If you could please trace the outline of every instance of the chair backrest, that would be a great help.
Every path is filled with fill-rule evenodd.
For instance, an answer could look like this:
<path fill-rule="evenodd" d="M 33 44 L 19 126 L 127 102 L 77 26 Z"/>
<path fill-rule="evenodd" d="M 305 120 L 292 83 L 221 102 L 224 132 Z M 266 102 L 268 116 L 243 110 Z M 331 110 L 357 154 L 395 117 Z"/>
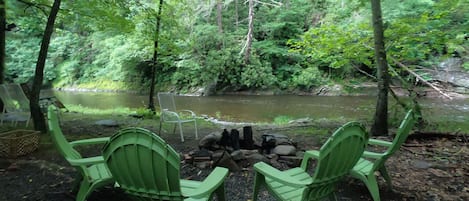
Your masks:
<path fill-rule="evenodd" d="M 128 194 L 135 196 L 142 200 L 184 200 L 180 188 L 180 159 L 176 151 L 157 135 L 151 131 L 141 128 L 127 128 L 119 131 L 111 137 L 110 141 L 103 147 L 103 156 L 107 164 L 109 169 L 116 181 Z"/>
<path fill-rule="evenodd" d="M 14 84 L 4 84 L 3 86 L 10 99 L 10 100 L 14 106 L 11 106 L 11 108 L 7 108 L 7 110 L 9 109 L 22 112 L 29 112 L 29 100 L 25 94 L 21 86 L 18 84 L 12 83 Z"/>
<path fill-rule="evenodd" d="M 161 111 L 167 110 L 176 112 L 176 107 L 174 99 L 174 95 L 172 93 L 164 92 L 159 92 L 158 95 L 158 99 Z"/>
<path fill-rule="evenodd" d="M 417 120 L 417 118 L 415 113 L 411 108 L 406 114 L 400 125 L 392 142 L 392 145 L 386 150 L 381 158 L 375 161 L 374 162 L 374 168 L 378 168 L 381 167 L 390 156 L 395 153 L 406 140 L 409 135 L 411 130 L 414 126 Z"/>
<path fill-rule="evenodd" d="M 82 158 L 78 151 L 75 150 L 69 143 L 66 139 L 60 127 L 59 121 L 58 118 L 58 110 L 55 106 L 51 105 L 48 108 L 47 116 L 48 120 L 48 128 L 53 142 L 65 159 L 69 160 L 70 159 L 78 159 Z"/>
<path fill-rule="evenodd" d="M 2 101 L 4 105 L 4 110 L 3 112 L 7 111 L 8 112 L 14 112 L 19 110 L 19 104 L 11 98 L 8 91 L 6 85 L 8 84 L 1 84 L 0 87 L 0 98 Z"/>
<path fill-rule="evenodd" d="M 319 156 L 317 165 L 313 177 L 313 182 L 308 189 L 304 191 L 303 200 L 316 200 L 328 195 L 335 190 L 336 183 L 346 175 L 347 175 L 357 162 L 362 155 L 366 147 L 368 139 L 368 134 L 362 125 L 357 122 L 349 122 L 336 130 L 321 148 L 319 151 Z"/>

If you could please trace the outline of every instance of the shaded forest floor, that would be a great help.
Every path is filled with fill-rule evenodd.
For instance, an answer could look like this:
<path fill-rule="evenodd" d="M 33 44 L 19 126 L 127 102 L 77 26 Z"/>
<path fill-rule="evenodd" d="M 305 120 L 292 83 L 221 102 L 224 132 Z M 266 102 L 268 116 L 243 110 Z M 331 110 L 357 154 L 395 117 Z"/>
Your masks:
<path fill-rule="evenodd" d="M 469 179 L 469 152 L 467 135 L 430 135 L 414 133 L 394 156 L 388 160 L 387 167 L 393 181 L 393 191 L 388 191 L 383 179 L 379 177 L 379 183 L 382 200 L 423 200 L 427 201 L 452 200 L 469 200 L 469 187 L 467 183 Z M 74 195 L 70 191 L 77 173 L 63 158 L 56 150 L 47 135 L 42 135 L 39 149 L 31 154 L 14 159 L 6 159 L 0 158 L 0 201 L 15 201 L 19 200 L 36 201 L 74 201 Z M 84 138 L 109 136 L 119 129 L 131 126 L 137 126 L 144 127 L 153 131 L 158 131 L 158 120 L 141 120 L 125 116 L 94 116 L 75 113 L 65 113 L 62 122 L 62 129 L 70 141 Z M 300 150 L 318 149 L 328 136 L 324 135 L 312 135 L 318 130 L 307 127 L 301 127 L 287 128 L 255 126 L 254 130 L 255 138 L 265 133 L 281 133 L 296 141 Z M 250 167 L 239 172 L 231 172 L 225 183 L 227 200 L 232 201 L 245 201 L 251 199 L 253 182 L 253 172 Z M 363 183 L 350 177 L 339 184 L 338 200 L 371 200 L 367 190 Z M 178 135 L 170 135 L 167 127 L 161 136 L 179 152 L 183 154 L 197 149 L 198 141 L 194 139 L 189 126 L 185 126 L 186 142 L 181 143 Z M 88 201 L 121 200 L 130 200 L 119 190 L 110 186 L 96 190 L 89 198 Z M 181 163 L 181 178 L 201 180 L 211 172 L 210 168 L 200 169 L 190 164 Z M 221 132 L 223 127 L 227 127 L 202 122 L 199 126 L 199 135 L 203 136 L 213 132 Z M 118 126 L 109 127 L 95 124 L 96 121 L 104 118 L 111 118 L 118 123 Z M 85 155 L 94 155 L 99 154 L 99 147 L 85 147 L 78 150 Z M 259 200 L 274 200 L 267 192 L 263 191 Z M 340 125 L 330 125 L 325 128 L 330 133 Z M 11 127 L 2 127 L 0 131 L 15 129 Z M 391 139 L 387 137 L 380 137 L 384 139 Z"/>

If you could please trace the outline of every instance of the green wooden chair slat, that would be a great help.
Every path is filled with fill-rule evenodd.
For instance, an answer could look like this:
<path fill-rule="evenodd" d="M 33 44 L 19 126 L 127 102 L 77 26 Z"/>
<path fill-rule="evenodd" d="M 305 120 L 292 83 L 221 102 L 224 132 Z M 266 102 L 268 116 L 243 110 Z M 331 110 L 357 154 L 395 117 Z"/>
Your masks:
<path fill-rule="evenodd" d="M 106 165 L 102 156 L 83 158 L 79 152 L 73 146 L 103 144 L 105 143 L 110 139 L 105 137 L 80 140 L 72 142 L 68 142 L 61 129 L 58 118 L 58 109 L 52 105 L 48 107 L 48 129 L 54 144 L 63 157 L 74 167 L 75 167 L 80 174 L 80 178 L 76 179 L 79 181 L 79 189 L 76 197 L 76 201 L 83 201 L 97 188 L 114 183 L 113 178 Z"/>
<path fill-rule="evenodd" d="M 380 200 L 378 183 L 375 174 L 377 171 L 381 173 L 388 185 L 389 189 L 391 189 L 391 180 L 386 168 L 385 165 L 386 160 L 394 154 L 406 140 L 411 130 L 414 126 L 417 119 L 415 114 L 413 110 L 409 110 L 406 114 L 398 129 L 395 137 L 392 142 L 390 142 L 374 139 L 370 139 L 368 143 L 373 145 L 384 146 L 388 148 L 382 153 L 376 153 L 368 151 L 365 151 L 362 157 L 352 170 L 350 171 L 350 175 L 363 181 L 367 187 L 374 201 L 378 201 Z"/>
<path fill-rule="evenodd" d="M 127 128 L 119 131 L 111 137 L 110 141 L 103 147 L 103 155 L 109 169 L 116 181 L 124 191 L 133 197 L 139 200 L 209 200 L 216 194 L 219 200 L 225 200 L 224 189 L 224 180 L 228 173 L 226 168 L 217 167 L 203 182 L 186 180 L 180 179 L 180 158 L 176 151 L 157 135 L 151 131 L 141 128 Z"/>
<path fill-rule="evenodd" d="M 254 166 L 255 172 L 253 201 L 257 200 L 258 194 L 261 187 L 265 187 L 276 199 L 281 200 L 295 201 L 314 200 L 320 200 L 324 198 L 329 198 L 336 199 L 334 194 L 337 182 L 341 180 L 351 169 L 356 163 L 362 155 L 368 140 L 368 135 L 363 126 L 356 122 L 350 122 L 336 130 L 319 151 L 308 151 L 306 152 L 300 167 L 282 171 L 276 169 L 263 162 L 256 163 Z M 309 159 L 317 159 L 318 162 L 312 177 L 307 173 L 308 163 Z"/>

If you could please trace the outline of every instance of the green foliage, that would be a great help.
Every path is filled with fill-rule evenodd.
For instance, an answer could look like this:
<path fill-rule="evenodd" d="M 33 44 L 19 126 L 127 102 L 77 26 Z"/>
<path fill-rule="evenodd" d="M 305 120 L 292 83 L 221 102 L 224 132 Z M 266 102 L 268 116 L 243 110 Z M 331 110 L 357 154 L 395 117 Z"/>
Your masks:
<path fill-rule="evenodd" d="M 264 89 L 271 86 L 276 82 L 276 78 L 275 77 L 272 73 L 272 68 L 268 65 L 262 65 L 258 60 L 259 63 L 254 63 L 251 59 L 251 64 L 248 65 L 243 68 L 241 74 L 241 84 L 246 86 L 249 88 L 262 88 Z"/>
<path fill-rule="evenodd" d="M 325 80 L 322 77 L 322 75 L 320 71 L 315 67 L 309 67 L 301 71 L 293 78 L 293 82 L 298 88 L 303 89 L 309 89 L 313 87 L 319 86 L 324 83 Z"/>
<path fill-rule="evenodd" d="M 218 27 L 216 5 L 211 1 L 187 1 L 175 0 L 165 2 L 161 20 L 162 24 L 158 42 L 156 70 L 157 87 L 189 91 L 203 87 L 213 87 L 217 90 L 235 90 L 277 88 L 283 90 L 308 90 L 331 81 L 355 78 L 359 69 L 374 74 L 373 34 L 371 24 L 371 9 L 368 1 L 358 0 L 306 0 L 284 1 L 282 5 L 256 4 L 252 51 L 249 64 L 245 65 L 243 50 L 245 44 L 248 24 L 248 6 L 242 1 L 224 1 L 222 12 L 223 27 Z M 159 1 L 129 1 L 121 0 L 109 1 L 64 1 L 50 46 L 45 71 L 45 84 L 52 83 L 57 87 L 80 87 L 118 89 L 148 89 L 154 49 L 156 15 Z M 442 58 L 459 57 L 464 61 L 463 67 L 469 70 L 469 42 L 467 32 L 469 25 L 469 2 L 464 0 L 424 0 L 406 1 L 384 0 L 382 4 L 387 54 L 403 63 L 433 68 Z M 16 24 L 20 29 L 15 32 L 7 32 L 6 81 L 29 82 L 33 76 L 37 57 L 48 10 L 47 6 L 32 7 L 18 1 L 8 0 L 7 5 L 7 22 Z M 51 4 L 42 0 L 35 3 Z"/>
<path fill-rule="evenodd" d="M 145 119 L 153 119 L 155 116 L 155 112 L 154 112 L 151 110 L 147 108 L 138 108 L 136 110 L 136 114 L 139 116 L 141 116 Z"/>
<path fill-rule="evenodd" d="M 462 64 L 463 68 L 467 71 L 469 71 L 469 62 L 465 62 L 464 64 L 463 62 L 463 66 Z"/>
<path fill-rule="evenodd" d="M 277 116 L 275 117 L 273 123 L 274 121 L 274 124 L 280 125 L 284 125 L 289 123 L 289 122 L 293 120 L 293 118 L 289 116 L 281 115 L 279 116 Z"/>
<path fill-rule="evenodd" d="M 388 55 L 407 64 L 417 64 L 423 66 L 433 67 L 434 63 L 427 62 L 435 57 L 458 55 L 467 55 L 468 45 L 459 28 L 461 24 L 467 26 L 467 21 L 461 19 L 469 19 L 465 12 L 469 8 L 468 4 L 458 0 L 436 1 L 426 0 L 397 2 L 388 0 L 383 2 L 383 14 L 385 22 L 385 36 Z M 333 9 L 325 16 L 323 25 L 311 29 L 304 33 L 301 40 L 291 40 L 292 50 L 308 57 L 310 64 L 317 66 L 321 69 L 327 68 L 338 69 L 338 74 L 332 76 L 353 75 L 354 68 L 362 66 L 373 68 L 373 38 L 372 28 L 369 23 L 370 15 L 369 8 L 361 6 L 357 1 L 350 1 L 355 2 L 346 8 L 340 5 L 330 5 L 329 9 Z M 348 16 L 353 15 L 354 21 L 343 17 L 343 12 L 349 13 Z M 454 27 L 455 31 L 449 31 Z"/>
<path fill-rule="evenodd" d="M 363 23 L 356 26 L 342 27 L 334 25 L 322 26 L 311 29 L 303 35 L 303 40 L 289 41 L 292 46 L 292 51 L 300 53 L 307 56 L 310 64 L 320 67 L 325 67 L 335 69 L 341 69 L 341 77 L 352 71 L 353 67 L 364 64 L 365 65 L 371 67 L 372 63 L 373 50 L 368 47 L 372 46 L 371 29 L 367 24 Z"/>

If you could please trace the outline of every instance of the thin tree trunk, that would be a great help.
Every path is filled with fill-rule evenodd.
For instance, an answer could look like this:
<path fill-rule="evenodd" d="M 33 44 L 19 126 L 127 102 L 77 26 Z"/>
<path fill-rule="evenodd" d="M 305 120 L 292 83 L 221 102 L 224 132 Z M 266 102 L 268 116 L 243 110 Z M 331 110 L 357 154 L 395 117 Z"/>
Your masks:
<path fill-rule="evenodd" d="M 238 29 L 239 25 L 239 15 L 238 4 L 238 0 L 235 0 L 235 20 L 236 30 Z"/>
<path fill-rule="evenodd" d="M 223 27 L 222 16 L 223 2 L 222 0 L 218 0 L 217 3 L 217 19 L 218 31 L 221 36 L 223 33 Z M 223 46 L 223 42 L 221 40 L 220 43 L 218 45 L 218 50 L 221 50 Z"/>
<path fill-rule="evenodd" d="M 388 94 L 389 82 L 387 65 L 386 54 L 384 43 L 383 25 L 381 7 L 380 0 L 371 0 L 372 10 L 372 19 L 374 31 L 375 58 L 376 60 L 377 66 L 378 92 L 378 96 L 374 118 L 374 121 L 371 130 L 371 135 L 388 135 L 388 125 L 387 121 L 388 117 Z"/>
<path fill-rule="evenodd" d="M 223 32 L 222 15 L 223 3 L 223 1 L 222 0 L 218 0 L 217 3 L 217 19 L 218 31 L 221 35 Z"/>
<path fill-rule="evenodd" d="M 0 26 L 4 28 L 0 30 L 0 84 L 2 84 L 4 83 L 5 69 L 5 49 L 6 41 L 5 43 L 6 38 L 5 35 L 6 35 L 5 31 L 6 23 L 5 1 L 4 0 L 0 0 Z M 3 110 L 4 105 L 2 101 L 0 99 L 0 111 Z"/>
<path fill-rule="evenodd" d="M 0 25 L 2 28 L 0 31 L 0 84 L 3 84 L 4 80 L 5 64 L 5 47 L 6 43 L 5 42 L 6 38 L 5 33 L 6 21 L 5 2 L 4 0 L 0 0 Z M 1 106 L 0 109 L 2 109 Z"/>
<path fill-rule="evenodd" d="M 254 12 L 254 5 L 253 0 L 249 0 L 249 17 L 248 15 L 249 21 L 248 30 L 246 46 L 245 56 L 244 60 L 246 65 L 250 63 L 250 59 L 252 44 L 253 30 Z"/>
<path fill-rule="evenodd" d="M 160 29 L 161 19 L 161 14 L 164 1 L 160 0 L 159 2 L 158 13 L 156 17 L 156 29 L 154 45 L 154 50 L 152 62 L 151 71 L 151 81 L 149 99 L 149 104 L 148 108 L 154 112 L 155 110 L 154 96 L 156 77 L 157 60 L 158 54 L 158 45 Z"/>
<path fill-rule="evenodd" d="M 39 105 L 39 99 L 40 91 L 42 86 L 44 71 L 50 40 L 54 29 L 54 25 L 56 17 L 60 8 L 61 0 L 55 0 L 51 9 L 46 26 L 41 44 L 41 48 L 39 54 L 34 77 L 33 84 L 30 96 L 30 105 L 31 115 L 33 119 L 34 125 L 34 129 L 42 132 L 46 132 L 46 128 L 45 121 L 43 114 Z"/>

